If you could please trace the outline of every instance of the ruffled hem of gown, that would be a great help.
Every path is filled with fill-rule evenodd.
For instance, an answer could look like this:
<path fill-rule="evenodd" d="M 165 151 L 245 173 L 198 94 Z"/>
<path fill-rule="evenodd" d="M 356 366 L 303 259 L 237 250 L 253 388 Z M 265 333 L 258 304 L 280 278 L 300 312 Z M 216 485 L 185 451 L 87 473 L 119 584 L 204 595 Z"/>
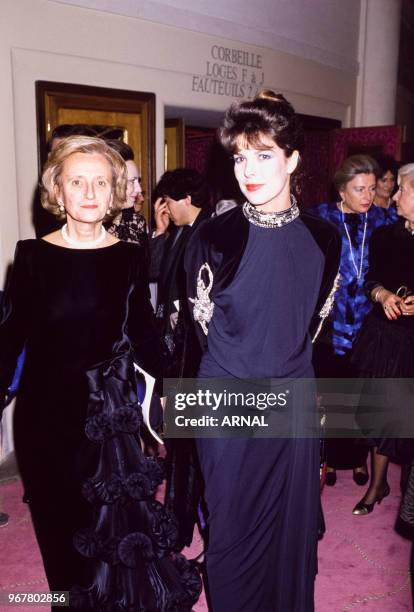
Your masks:
<path fill-rule="evenodd" d="M 77 531 L 73 540 L 75 549 L 90 561 L 90 574 L 83 584 L 74 585 L 70 592 L 70 604 L 73 609 L 106 612 L 185 612 L 191 610 L 201 591 L 201 579 L 197 570 L 184 556 L 173 553 L 177 538 L 177 523 L 172 513 L 155 499 L 156 489 L 163 479 L 164 470 L 162 460 L 142 454 L 139 433 L 143 423 L 141 407 L 138 402 L 136 381 L 132 356 L 126 353 L 87 371 L 90 394 L 85 428 L 88 450 L 87 455 L 95 458 L 95 469 L 84 475 L 82 492 L 87 501 L 93 505 L 94 522 L 90 527 Z"/>
<path fill-rule="evenodd" d="M 414 377 L 414 326 L 410 329 L 397 324 L 393 321 L 381 320 L 375 314 L 371 314 L 360 332 L 353 349 L 351 360 L 358 368 L 361 377 L 393 378 Z"/>
<path fill-rule="evenodd" d="M 414 375 L 414 326 L 406 326 L 398 325 L 393 321 L 383 320 L 373 313 L 368 318 L 356 342 L 352 356 L 352 361 L 358 368 L 360 377 L 368 379 L 412 379 Z M 400 394 L 400 388 L 396 382 L 393 397 L 392 393 L 393 387 L 390 383 L 389 407 L 388 411 L 389 422 L 382 420 L 381 437 L 369 437 L 369 431 L 372 427 L 372 416 L 368 415 L 368 419 L 364 421 L 363 414 L 357 411 L 356 420 L 367 437 L 361 440 L 361 444 L 377 448 L 377 452 L 399 462 L 411 461 L 414 457 L 414 440 L 410 438 L 402 438 L 401 434 L 404 428 L 400 426 L 396 427 L 401 417 L 400 412 L 404 403 L 400 398 L 409 396 L 409 391 L 405 390 L 405 396 Z M 373 394 L 379 386 L 373 380 L 372 386 Z M 378 419 L 374 425 L 379 430 Z"/>

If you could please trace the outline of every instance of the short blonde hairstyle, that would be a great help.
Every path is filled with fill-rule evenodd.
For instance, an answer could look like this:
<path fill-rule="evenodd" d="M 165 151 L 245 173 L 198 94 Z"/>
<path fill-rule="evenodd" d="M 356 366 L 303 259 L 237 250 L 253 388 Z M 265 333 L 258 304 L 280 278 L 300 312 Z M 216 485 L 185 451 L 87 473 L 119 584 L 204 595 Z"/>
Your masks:
<path fill-rule="evenodd" d="M 43 207 L 61 220 L 66 219 L 66 213 L 61 211 L 57 200 L 56 187 L 61 187 L 61 178 L 64 162 L 74 153 L 95 154 L 101 155 L 109 162 L 112 172 L 112 193 L 113 197 L 111 210 L 105 215 L 104 222 L 116 216 L 124 206 L 126 198 L 127 176 L 126 164 L 120 155 L 102 139 L 88 136 L 71 136 L 64 138 L 51 154 L 44 167 L 41 182 L 41 202 Z"/>
<path fill-rule="evenodd" d="M 410 183 L 414 186 L 414 163 L 408 163 L 410 164 L 403 165 L 398 171 L 398 185 L 402 184 L 401 183 L 401 179 L 407 175 L 409 178 Z"/>

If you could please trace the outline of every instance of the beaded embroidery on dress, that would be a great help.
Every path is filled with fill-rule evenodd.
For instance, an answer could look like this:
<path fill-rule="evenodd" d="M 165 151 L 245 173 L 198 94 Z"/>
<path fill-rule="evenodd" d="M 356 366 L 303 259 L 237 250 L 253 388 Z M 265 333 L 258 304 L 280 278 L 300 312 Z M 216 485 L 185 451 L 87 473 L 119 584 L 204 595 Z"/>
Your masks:
<path fill-rule="evenodd" d="M 193 313 L 194 320 L 200 324 L 205 335 L 209 334 L 207 326 L 213 316 L 214 308 L 214 304 L 210 299 L 210 293 L 213 283 L 213 273 L 208 263 L 204 263 L 199 270 L 197 280 L 197 297 L 193 298 L 189 298 L 190 302 L 194 304 Z M 207 284 L 203 279 L 203 272 L 207 272 Z"/>
<path fill-rule="evenodd" d="M 260 227 L 269 228 L 279 228 L 295 220 L 300 214 L 295 196 L 291 193 L 291 206 L 287 209 L 283 211 L 266 213 L 259 210 L 248 201 L 243 206 L 243 213 L 249 222 Z"/>

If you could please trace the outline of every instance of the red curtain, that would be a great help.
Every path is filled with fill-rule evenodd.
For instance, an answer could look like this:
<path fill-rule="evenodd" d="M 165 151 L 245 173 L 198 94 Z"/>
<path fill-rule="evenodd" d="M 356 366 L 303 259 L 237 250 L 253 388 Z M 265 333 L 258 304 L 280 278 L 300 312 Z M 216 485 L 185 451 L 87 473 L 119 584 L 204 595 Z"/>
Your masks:
<path fill-rule="evenodd" d="M 216 134 L 216 129 L 205 129 L 186 127 L 185 130 L 185 167 L 195 169 L 202 173 L 206 171 L 210 150 L 215 140 Z"/>

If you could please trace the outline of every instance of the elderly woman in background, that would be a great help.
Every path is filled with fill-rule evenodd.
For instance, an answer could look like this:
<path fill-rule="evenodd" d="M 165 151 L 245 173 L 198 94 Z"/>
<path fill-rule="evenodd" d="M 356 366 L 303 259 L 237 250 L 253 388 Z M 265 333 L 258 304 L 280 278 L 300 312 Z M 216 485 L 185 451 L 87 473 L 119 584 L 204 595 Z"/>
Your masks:
<path fill-rule="evenodd" d="M 321 204 L 314 210 L 318 215 L 332 222 L 339 228 L 342 238 L 342 245 L 340 271 L 340 285 L 330 317 L 330 326 L 326 326 L 315 347 L 314 362 L 317 375 L 322 378 L 352 378 L 357 376 L 357 370 L 350 360 L 351 351 L 357 334 L 365 318 L 371 309 L 371 304 L 364 291 L 364 279 L 368 266 L 368 244 L 370 236 L 375 229 L 386 222 L 381 208 L 372 205 L 376 192 L 376 184 L 379 171 L 375 160 L 365 155 L 352 155 L 345 160 L 334 176 L 334 185 L 341 198 L 339 202 Z M 366 447 L 355 444 L 353 439 L 330 439 L 326 443 L 328 470 L 325 483 L 332 486 L 336 481 L 336 468 L 353 469 L 353 478 L 357 484 L 363 486 L 368 480 L 366 461 L 368 453 Z"/>
<path fill-rule="evenodd" d="M 121 240 L 139 244 L 148 250 L 148 238 L 146 221 L 142 213 L 144 200 L 138 168 L 134 160 L 134 153 L 131 147 L 127 144 L 118 140 L 107 140 L 108 144 L 119 153 L 125 162 L 127 171 L 127 184 L 126 199 L 122 209 L 107 227 L 107 231 Z"/>
<path fill-rule="evenodd" d="M 398 175 L 399 188 L 394 197 L 400 219 L 391 226 L 379 228 L 373 235 L 370 242 L 369 269 L 365 284 L 366 292 L 375 306 L 363 327 L 356 343 L 352 360 L 358 368 L 361 376 L 368 378 L 409 379 L 414 378 L 414 199 L 414 164 L 407 164 L 400 169 Z M 414 446 L 412 440 L 401 439 L 405 429 L 400 422 L 400 438 L 385 438 L 368 440 L 368 445 L 373 447 L 373 470 L 369 487 L 365 495 L 355 507 L 353 513 L 357 515 L 365 515 L 371 513 L 375 505 L 391 492 L 386 480 L 389 457 L 404 461 L 414 457 Z M 401 381 L 396 385 L 387 380 L 387 391 L 389 420 L 398 419 L 401 401 L 399 394 L 401 389 Z M 373 394 L 378 384 L 373 382 Z M 408 401 L 412 404 L 412 394 Z M 386 426 L 383 434 L 387 434 Z"/>
<path fill-rule="evenodd" d="M 196 579 L 188 590 L 183 581 L 184 558 L 173 562 L 168 553 L 174 540 L 174 520 L 154 498 L 154 490 L 163 477 L 158 461 L 142 455 L 139 434 L 142 423 L 133 360 L 158 379 L 162 373 L 164 351 L 156 333 L 141 248 L 119 240 L 105 230 L 102 223 L 124 207 L 127 176 L 124 160 L 101 139 L 76 136 L 64 139 L 49 156 L 42 178 L 42 205 L 53 214 L 67 221 L 61 229 L 40 239 L 18 242 L 11 280 L 6 290 L 4 315 L 0 328 L 0 396 L 6 392 L 19 354 L 25 344 L 26 356 L 15 412 L 15 445 L 18 463 L 51 591 L 70 591 L 70 605 L 84 610 L 144 609 L 153 610 L 190 609 L 197 598 L 199 585 Z"/>

